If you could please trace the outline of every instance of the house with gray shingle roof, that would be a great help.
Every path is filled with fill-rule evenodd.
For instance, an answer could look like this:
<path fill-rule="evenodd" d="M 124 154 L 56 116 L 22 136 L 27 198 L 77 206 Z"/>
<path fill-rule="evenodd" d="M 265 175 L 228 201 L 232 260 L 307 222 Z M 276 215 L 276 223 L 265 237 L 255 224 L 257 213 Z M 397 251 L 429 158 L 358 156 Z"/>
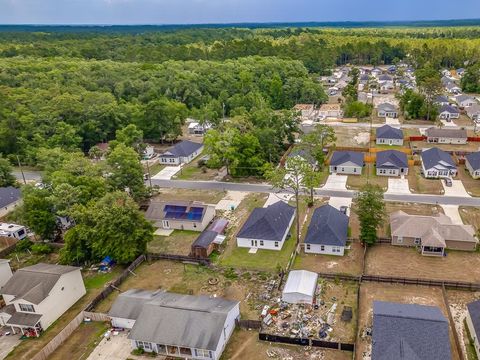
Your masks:
<path fill-rule="evenodd" d="M 431 127 L 425 130 L 425 134 L 427 138 L 427 143 L 452 144 L 466 144 L 468 139 L 467 135 L 467 131 L 464 129 L 460 129 L 448 127 L 443 128 Z"/>
<path fill-rule="evenodd" d="M 443 95 L 439 95 L 435 97 L 434 102 L 437 105 L 441 106 L 445 105 L 449 105 L 449 100 L 447 96 Z"/>
<path fill-rule="evenodd" d="M 434 147 L 432 148 L 423 150 L 421 154 L 422 164 L 422 174 L 427 178 L 439 178 L 455 176 L 457 175 L 457 167 L 454 161 L 450 155 L 446 152 L 438 148 Z"/>
<path fill-rule="evenodd" d="M 477 300 L 467 304 L 467 308 L 466 321 L 470 336 L 473 340 L 474 344 L 473 344 L 478 358 L 480 358 L 480 342 L 479 338 L 480 334 L 480 300 Z"/>
<path fill-rule="evenodd" d="M 452 119 L 458 119 L 460 115 L 460 111 L 455 107 L 451 105 L 447 104 L 446 105 L 442 105 L 439 110 L 439 118 L 442 119 L 449 121 Z"/>
<path fill-rule="evenodd" d="M 402 129 L 395 128 L 389 125 L 384 125 L 376 129 L 376 144 L 381 144 L 396 145 L 400 146 L 403 145 L 404 137 Z"/>
<path fill-rule="evenodd" d="M 449 82 L 444 85 L 447 91 L 452 94 L 460 94 L 461 92 L 461 88 L 452 81 L 450 82 Z"/>
<path fill-rule="evenodd" d="M 372 349 L 372 360 L 448 360 L 452 359 L 449 334 L 449 323 L 438 307 L 413 304 L 406 304 L 378 301 L 373 301 Z"/>
<path fill-rule="evenodd" d="M 7 187 L 0 187 L 0 218 L 6 215 L 17 207 L 21 202 L 21 193 L 20 189 L 11 186 Z"/>
<path fill-rule="evenodd" d="M 335 208 L 328 204 L 320 207 L 316 208 L 312 216 L 304 243 L 304 249 L 305 253 L 310 253 L 343 256 L 345 248 L 347 242 L 349 217 Z"/>
<path fill-rule="evenodd" d="M 382 103 L 378 105 L 377 109 L 377 113 L 378 117 L 382 117 L 383 118 L 387 117 L 392 118 L 397 118 L 398 116 L 398 110 L 396 106 L 392 104 L 388 103 Z"/>
<path fill-rule="evenodd" d="M 479 122 L 480 118 L 480 106 L 479 104 L 475 104 L 467 108 L 466 109 L 467 116 L 473 121 L 475 122 Z"/>
<path fill-rule="evenodd" d="M 150 353 L 155 353 L 173 358 L 211 359 L 215 360 L 220 358 L 235 327 L 235 321 L 240 318 L 239 302 L 216 297 L 184 295 L 160 291 L 153 291 L 132 289 L 119 295 L 113 304 L 108 315 L 112 320 L 112 325 L 124 328 L 131 329 L 128 336 L 134 349 L 138 348 Z"/>
<path fill-rule="evenodd" d="M 175 165 L 186 164 L 192 161 L 196 157 L 202 153 L 203 149 L 203 144 L 194 142 L 187 140 L 185 140 L 180 142 L 159 156 L 159 160 L 160 164 L 169 165 Z"/>
<path fill-rule="evenodd" d="M 476 152 L 469 154 L 468 153 L 465 157 L 465 165 L 469 172 L 471 176 L 475 179 L 479 179 L 480 177 L 480 151 Z"/>
<path fill-rule="evenodd" d="M 39 263 L 34 265 L 18 269 L 1 289 L 0 292 L 7 306 L 14 310 L 6 321 L 6 325 L 11 327 L 14 333 L 20 331 L 24 333 L 25 329 L 34 329 L 38 335 L 45 330 L 83 296 L 86 292 L 81 273 L 78 267 Z M 3 314 L 8 313 L 0 310 Z"/>
<path fill-rule="evenodd" d="M 273 250 L 281 250 L 285 241 L 288 236 L 295 217 L 295 208 L 282 201 L 279 201 L 264 208 L 255 208 L 246 221 L 238 233 L 236 237 L 238 247 L 255 248 Z"/>
<path fill-rule="evenodd" d="M 402 152 L 394 150 L 387 150 L 376 153 L 376 172 L 378 176 L 399 176 L 408 174 L 408 162 L 407 155 Z"/>
<path fill-rule="evenodd" d="M 364 164 L 364 154 L 360 152 L 348 151 L 334 151 L 330 161 L 329 167 L 330 173 L 342 174 L 353 175 L 361 175 Z"/>
<path fill-rule="evenodd" d="M 455 97 L 456 102 L 460 108 L 461 107 L 465 108 L 475 105 L 473 104 L 477 104 L 476 100 L 472 97 L 468 95 L 464 94 L 463 94 Z"/>

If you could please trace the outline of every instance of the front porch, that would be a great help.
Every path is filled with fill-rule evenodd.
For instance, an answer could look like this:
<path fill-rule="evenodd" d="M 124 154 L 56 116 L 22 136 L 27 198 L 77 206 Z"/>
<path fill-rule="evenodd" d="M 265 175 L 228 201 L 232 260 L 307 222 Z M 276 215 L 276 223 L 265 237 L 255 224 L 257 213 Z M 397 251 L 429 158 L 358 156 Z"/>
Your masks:
<path fill-rule="evenodd" d="M 38 314 L 34 314 L 19 312 L 15 312 L 7 322 L 6 325 L 10 327 L 14 335 L 20 332 L 25 336 L 30 337 L 39 337 L 43 330 L 40 324 L 40 320 L 42 315 Z"/>
<path fill-rule="evenodd" d="M 421 254 L 425 256 L 437 256 L 442 257 L 444 256 L 445 248 L 443 247 L 423 246 L 421 248 Z"/>

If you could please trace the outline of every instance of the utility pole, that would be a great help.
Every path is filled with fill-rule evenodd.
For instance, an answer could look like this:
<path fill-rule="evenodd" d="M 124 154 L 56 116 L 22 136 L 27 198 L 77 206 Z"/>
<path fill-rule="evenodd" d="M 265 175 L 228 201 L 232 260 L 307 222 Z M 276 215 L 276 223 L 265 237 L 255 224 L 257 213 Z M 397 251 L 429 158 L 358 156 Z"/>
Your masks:
<path fill-rule="evenodd" d="M 21 163 L 18 155 L 16 155 L 17 160 L 19 168 L 21 172 L 24 184 L 26 185 L 27 184 L 26 181 L 22 166 L 21 167 Z"/>

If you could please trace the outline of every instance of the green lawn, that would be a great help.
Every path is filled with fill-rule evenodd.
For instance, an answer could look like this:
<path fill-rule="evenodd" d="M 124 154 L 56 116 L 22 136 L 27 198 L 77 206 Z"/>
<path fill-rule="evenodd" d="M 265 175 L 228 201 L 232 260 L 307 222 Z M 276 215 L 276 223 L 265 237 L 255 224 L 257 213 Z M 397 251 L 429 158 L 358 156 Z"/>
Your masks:
<path fill-rule="evenodd" d="M 236 246 L 227 257 L 220 259 L 220 265 L 224 266 L 244 269 L 257 270 L 273 271 L 277 270 L 278 266 L 285 268 L 295 247 L 296 239 L 295 233 L 296 231 L 294 225 L 291 230 L 292 237 L 286 240 L 281 251 L 258 249 L 257 254 L 249 254 L 249 248 L 241 248 Z"/>
<path fill-rule="evenodd" d="M 349 175 L 347 181 L 347 188 L 352 189 L 359 190 L 368 183 L 379 186 L 385 190 L 388 188 L 388 176 L 376 176 L 376 166 L 372 163 L 367 163 L 364 168 L 361 175 Z"/>
<path fill-rule="evenodd" d="M 148 243 L 147 248 L 148 251 L 154 253 L 165 253 L 183 255 L 187 255 L 190 253 L 191 245 L 200 234 L 200 232 L 195 231 L 179 230 L 175 230 L 171 235 L 167 237 L 163 236 L 155 236 L 153 240 Z"/>
<path fill-rule="evenodd" d="M 84 284 L 86 289 L 89 290 L 102 288 L 106 283 L 111 281 L 119 275 L 123 269 L 122 267 L 117 265 L 110 272 L 106 273 L 94 273 L 92 272 L 84 274 Z"/>
<path fill-rule="evenodd" d="M 151 177 L 157 174 L 166 167 L 163 165 L 158 162 L 157 161 L 154 165 L 150 165 L 149 168 Z M 145 165 L 145 171 L 148 171 L 148 169 Z"/>

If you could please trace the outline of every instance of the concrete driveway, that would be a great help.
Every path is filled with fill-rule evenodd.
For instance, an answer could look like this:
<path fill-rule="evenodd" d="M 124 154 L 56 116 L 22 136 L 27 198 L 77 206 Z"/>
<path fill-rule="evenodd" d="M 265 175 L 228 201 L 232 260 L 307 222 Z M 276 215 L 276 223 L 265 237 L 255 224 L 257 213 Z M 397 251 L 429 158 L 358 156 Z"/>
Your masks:
<path fill-rule="evenodd" d="M 131 345 L 131 341 L 127 337 L 127 332 L 126 331 L 118 333 L 120 335 L 112 335 L 108 341 L 104 337 L 89 356 L 86 360 L 109 360 L 113 359 L 117 360 L 136 359 L 143 359 L 146 357 L 140 357 L 132 355 L 131 354 L 132 349 Z"/>
<path fill-rule="evenodd" d="M 323 189 L 340 190 L 346 190 L 346 185 L 348 177 L 348 176 L 344 175 L 332 174 L 327 178 L 327 180 L 323 188 Z"/>
<path fill-rule="evenodd" d="M 13 335 L 13 334 L 8 336 L 4 335 L 0 336 L 0 359 L 4 359 L 13 349 L 15 347 L 21 342 L 20 338 L 21 334 L 19 335 Z M 8 331 L 12 332 L 10 331 L 12 330 L 8 327 L 2 327 L 4 328 L 0 328 L 0 334 L 3 334 Z"/>
<path fill-rule="evenodd" d="M 160 171 L 160 172 L 153 176 L 152 175 L 152 179 L 165 180 L 170 180 L 176 173 L 180 171 L 181 167 L 182 166 L 166 166 L 165 168 Z"/>
<path fill-rule="evenodd" d="M 341 206 L 346 206 L 348 207 L 346 216 L 350 216 L 350 214 L 351 204 L 353 199 L 352 198 L 340 197 L 330 197 L 329 202 L 330 205 L 335 208 L 339 210 Z"/>
<path fill-rule="evenodd" d="M 463 222 L 459 213 L 459 206 L 455 205 L 441 205 L 446 215 L 451 218 L 451 219 L 454 224 L 458 224 L 463 225 Z"/>
<path fill-rule="evenodd" d="M 274 204 L 279 201 L 283 201 L 287 203 L 289 202 L 289 201 L 293 196 L 293 194 L 289 193 L 270 193 L 264 205 L 262 206 L 265 208 L 269 206 L 270 205 Z"/>
<path fill-rule="evenodd" d="M 446 186 L 444 181 L 442 179 L 442 185 L 445 191 L 444 196 L 448 196 L 469 197 L 471 196 L 467 193 L 467 192 L 461 180 L 452 180 L 452 186 L 450 187 Z"/>
<path fill-rule="evenodd" d="M 386 192 L 386 193 L 395 194 L 409 194 L 411 193 L 409 187 L 408 179 L 394 178 L 388 178 L 388 188 Z"/>

